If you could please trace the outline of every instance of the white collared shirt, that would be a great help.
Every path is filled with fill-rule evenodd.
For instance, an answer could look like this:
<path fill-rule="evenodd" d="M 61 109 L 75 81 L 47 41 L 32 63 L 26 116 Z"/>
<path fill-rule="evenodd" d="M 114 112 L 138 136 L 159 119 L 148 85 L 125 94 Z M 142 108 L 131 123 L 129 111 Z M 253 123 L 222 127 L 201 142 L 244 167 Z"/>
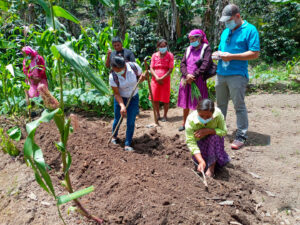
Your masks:
<path fill-rule="evenodd" d="M 127 62 L 126 65 L 127 70 L 125 78 L 122 76 L 118 76 L 119 82 L 119 88 L 118 85 L 114 81 L 112 73 L 109 76 L 109 83 L 111 87 L 118 87 L 119 89 L 119 94 L 120 92 L 121 97 L 129 98 L 137 82 L 137 78 L 135 73 L 131 67 Z M 140 75 L 142 74 L 142 70 L 138 64 L 136 63 L 134 63 L 138 71 L 139 76 Z M 138 92 L 138 87 L 133 95 L 134 97 Z"/>

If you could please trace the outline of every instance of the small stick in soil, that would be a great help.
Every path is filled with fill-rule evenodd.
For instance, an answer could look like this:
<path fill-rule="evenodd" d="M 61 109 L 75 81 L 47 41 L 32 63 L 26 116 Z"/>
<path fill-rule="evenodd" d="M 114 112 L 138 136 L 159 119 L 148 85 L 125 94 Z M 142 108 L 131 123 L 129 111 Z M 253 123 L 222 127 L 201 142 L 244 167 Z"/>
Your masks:
<path fill-rule="evenodd" d="M 148 68 L 147 57 L 144 59 L 144 63 L 146 72 L 147 81 L 150 95 L 151 99 L 152 107 L 153 109 L 154 121 L 157 126 L 159 126 L 159 124 L 157 116 L 154 108 L 154 104 L 152 91 L 150 82 L 150 78 Z"/>

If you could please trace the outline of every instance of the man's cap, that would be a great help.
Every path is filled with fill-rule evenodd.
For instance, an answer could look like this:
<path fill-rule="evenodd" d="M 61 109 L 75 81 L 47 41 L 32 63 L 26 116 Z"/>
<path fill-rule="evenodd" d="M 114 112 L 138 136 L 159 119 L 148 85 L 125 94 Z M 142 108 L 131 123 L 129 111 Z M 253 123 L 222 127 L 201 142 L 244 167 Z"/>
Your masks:
<path fill-rule="evenodd" d="M 240 13 L 239 7 L 233 4 L 230 4 L 228 5 L 224 8 L 222 12 L 222 16 L 219 21 L 221 22 L 225 22 L 229 20 L 230 20 L 230 18 L 238 13 Z"/>

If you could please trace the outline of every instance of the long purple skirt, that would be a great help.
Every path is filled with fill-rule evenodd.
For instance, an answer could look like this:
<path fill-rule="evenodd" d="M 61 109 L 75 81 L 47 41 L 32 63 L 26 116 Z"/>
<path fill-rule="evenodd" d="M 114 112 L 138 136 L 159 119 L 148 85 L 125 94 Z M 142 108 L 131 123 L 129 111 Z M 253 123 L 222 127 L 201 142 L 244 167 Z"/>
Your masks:
<path fill-rule="evenodd" d="M 217 135 L 210 135 L 202 139 L 197 142 L 198 146 L 200 149 L 202 157 L 205 160 L 207 169 L 209 167 L 216 162 L 218 166 L 222 167 L 226 165 L 230 160 L 230 158 L 226 152 L 225 153 L 224 142 L 224 137 L 221 137 Z M 193 155 L 194 162 L 195 161 L 198 163 L 195 158 Z"/>
<path fill-rule="evenodd" d="M 206 83 L 207 82 L 202 80 L 202 77 L 199 76 L 196 80 L 195 82 L 199 89 L 201 94 L 202 98 L 198 99 L 193 99 L 191 102 L 191 85 L 189 84 L 183 84 L 183 82 L 180 82 L 178 97 L 178 107 L 180 107 L 184 109 L 187 109 L 188 108 L 192 110 L 196 110 L 198 102 L 202 99 L 208 98 L 208 91 Z"/>

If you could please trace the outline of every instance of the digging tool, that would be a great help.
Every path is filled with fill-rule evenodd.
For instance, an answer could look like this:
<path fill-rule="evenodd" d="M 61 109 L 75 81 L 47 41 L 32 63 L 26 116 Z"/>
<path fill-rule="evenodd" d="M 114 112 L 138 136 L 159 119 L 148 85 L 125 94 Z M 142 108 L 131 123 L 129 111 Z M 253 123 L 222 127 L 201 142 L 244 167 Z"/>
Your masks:
<path fill-rule="evenodd" d="M 123 120 L 123 117 L 122 114 L 115 129 L 108 142 L 107 144 L 108 146 L 111 141 L 113 137 L 117 131 Z M 128 100 L 126 106 L 126 111 L 130 103 L 134 93 L 135 93 L 136 90 L 141 81 L 141 79 L 139 79 L 135 86 L 133 91 L 132 91 L 131 95 Z"/>
<path fill-rule="evenodd" d="M 154 105 L 153 96 L 151 87 L 150 82 L 150 78 L 148 68 L 147 57 L 144 60 L 144 62 L 146 74 L 148 85 L 150 95 L 151 99 L 152 106 L 153 110 L 154 120 L 155 124 L 159 126 L 159 124 L 157 116 L 155 112 Z"/>
<path fill-rule="evenodd" d="M 205 175 L 204 171 L 201 171 L 203 178 L 203 180 L 200 176 L 200 179 L 204 184 L 206 188 L 208 188 L 208 184 L 206 179 L 206 175 Z M 199 165 L 193 160 L 190 161 L 194 161 L 192 162 L 197 166 Z M 192 171 L 198 176 L 198 173 L 193 170 Z"/>
<path fill-rule="evenodd" d="M 191 169 L 200 179 L 204 184 L 206 189 L 208 189 L 208 185 L 206 179 L 206 177 L 203 171 L 202 172 L 203 178 L 205 179 L 203 179 L 199 176 L 197 172 L 196 172 L 192 169 Z"/>

